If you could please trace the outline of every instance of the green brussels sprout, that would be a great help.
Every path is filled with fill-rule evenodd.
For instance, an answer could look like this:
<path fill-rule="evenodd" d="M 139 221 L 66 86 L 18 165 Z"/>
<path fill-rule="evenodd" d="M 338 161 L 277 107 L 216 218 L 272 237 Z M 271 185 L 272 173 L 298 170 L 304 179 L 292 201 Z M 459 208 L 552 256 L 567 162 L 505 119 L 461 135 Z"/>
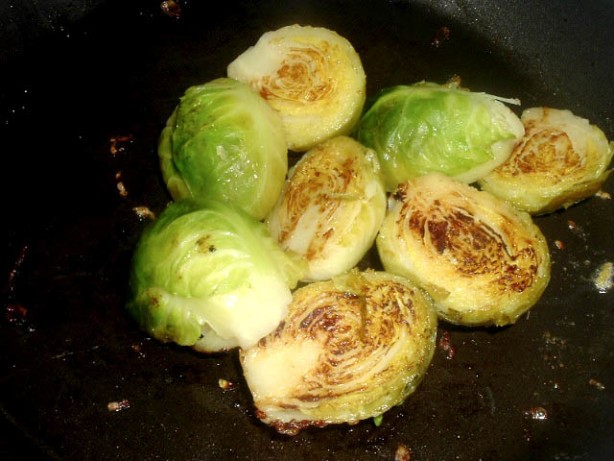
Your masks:
<path fill-rule="evenodd" d="M 528 213 L 522 212 L 493 195 L 439 173 L 431 173 L 402 183 L 391 197 L 389 210 L 376 240 L 376 247 L 385 270 L 408 277 L 428 292 L 434 300 L 440 319 L 459 325 L 472 326 L 501 326 L 513 323 L 539 300 L 550 280 L 550 254 L 545 238 Z"/>
<path fill-rule="evenodd" d="M 466 183 L 472 183 L 506 160 L 516 143 L 524 133 L 524 128 L 518 116 L 500 101 L 516 102 L 481 93 L 468 91 L 453 84 L 441 85 L 429 82 L 420 82 L 412 85 L 401 85 L 383 89 L 373 103 L 363 115 L 356 128 L 354 135 L 358 141 L 377 152 L 389 192 L 395 191 L 397 185 L 415 177 L 431 172 L 440 172 Z"/>
<path fill-rule="evenodd" d="M 215 199 L 234 204 L 242 208 L 257 219 L 263 219 L 273 206 L 283 186 L 288 168 L 288 154 L 285 135 L 279 115 L 248 85 L 229 78 L 221 78 L 199 85 L 188 88 L 168 120 L 160 136 L 158 151 L 163 178 L 172 197 L 176 200 L 189 197 Z"/>
<path fill-rule="evenodd" d="M 266 221 L 272 236 L 278 240 L 283 248 L 301 255 L 306 259 L 307 269 L 303 281 L 324 280 L 353 268 L 361 259 L 373 244 L 386 212 L 386 194 L 376 154 L 350 137 L 338 136 L 324 142 L 305 153 L 289 172 L 288 180 L 276 205 Z"/>
<path fill-rule="evenodd" d="M 168 205 L 153 223 L 141 235 L 134 253 L 130 280 L 131 296 L 126 307 L 140 326 L 152 336 L 164 342 L 172 342 L 204 352 L 215 352 L 252 345 L 275 328 L 284 316 L 291 299 L 291 289 L 295 287 L 303 269 L 302 263 L 283 251 L 269 234 L 264 224 L 249 215 L 241 209 L 215 201 L 185 199 Z"/>
<path fill-rule="evenodd" d="M 611 172 L 608 168 L 614 154 L 614 142 L 609 142 L 601 129 L 569 111 L 545 107 L 535 107 L 524 110 L 521 117 L 526 134 L 506 161 L 478 181 L 480 187 L 511 203 L 517 208 L 535 215 L 546 214 L 563 208 L 567 208 L 595 194 L 602 186 Z"/>
<path fill-rule="evenodd" d="M 406 278 L 380 271 L 356 269 L 330 280 L 313 282 L 296 289 L 286 317 L 277 329 L 254 346 L 240 350 L 241 365 L 260 420 L 283 434 L 294 435 L 307 426 L 321 427 L 330 424 L 353 423 L 370 418 L 378 418 L 392 407 L 399 405 L 417 389 L 429 366 L 436 346 L 437 316 L 430 297 Z"/>

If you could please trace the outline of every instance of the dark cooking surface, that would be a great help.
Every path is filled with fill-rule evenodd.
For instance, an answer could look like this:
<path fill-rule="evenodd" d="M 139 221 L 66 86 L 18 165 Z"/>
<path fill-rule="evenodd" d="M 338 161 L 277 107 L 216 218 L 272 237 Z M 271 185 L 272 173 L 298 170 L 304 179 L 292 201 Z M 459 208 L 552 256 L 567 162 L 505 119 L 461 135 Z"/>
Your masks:
<path fill-rule="evenodd" d="M 468 88 L 521 99 L 524 107 L 547 104 L 570 109 L 600 125 L 610 140 L 614 138 L 612 112 L 611 49 L 603 45 L 613 6 L 593 1 L 587 11 L 570 4 L 543 19 L 511 26 L 511 18 L 531 18 L 524 9 L 505 21 L 506 13 L 493 6 L 487 15 L 477 10 L 480 2 L 441 2 L 440 16 L 412 1 L 299 1 L 282 3 L 270 0 L 252 6 L 232 1 L 219 2 L 217 17 L 200 1 L 185 2 L 181 19 L 163 14 L 157 2 L 109 2 L 79 23 L 71 17 L 64 28 L 56 25 L 22 40 L 13 58 L 3 60 L 1 99 L 3 230 L 8 249 L 3 265 L 4 299 L 0 336 L 2 341 L 1 405 L 8 423 L 1 428 L 3 459 L 22 459 L 27 452 L 47 453 L 49 459 L 86 460 L 392 460 L 399 443 L 411 448 L 411 460 L 607 460 L 614 456 L 614 391 L 613 351 L 614 291 L 599 293 L 591 278 L 601 263 L 614 260 L 614 201 L 595 197 L 567 211 L 536 219 L 549 241 L 553 260 L 552 281 L 540 302 L 514 326 L 500 330 L 482 329 L 469 330 L 440 324 L 439 339 L 449 338 L 452 350 L 439 347 L 424 382 L 405 404 L 387 413 L 380 428 L 367 421 L 353 427 L 339 426 L 306 431 L 291 439 L 275 435 L 253 417 L 249 396 L 234 353 L 208 357 L 151 340 L 136 328 L 123 310 L 129 258 L 143 223 L 131 209 L 144 204 L 159 213 L 168 199 L 159 175 L 155 150 L 159 130 L 186 87 L 224 75 L 226 64 L 266 31 L 294 22 L 330 27 L 349 39 L 360 54 L 367 74 L 369 95 L 384 86 L 426 79 L 441 82 L 458 73 Z M 587 33 L 586 11 L 599 12 L 593 19 L 594 32 Z M 233 390 L 223 391 L 218 384 L 220 377 L 237 384 Z M 450 37 L 435 47 L 433 37 L 443 38 L 441 26 L 449 27 Z M 110 402 L 123 402 L 125 409 L 109 411 Z M 16 456 L 7 452 L 14 444 L 22 448 Z M 614 195 L 612 177 L 604 189 Z M 526 37 L 540 37 L 532 47 Z M 503 21 L 498 29 L 487 19 Z M 124 185 L 127 195 L 120 195 L 118 185 Z M 522 26 L 527 32 L 512 38 Z M 583 38 L 570 39 L 577 30 Z"/>

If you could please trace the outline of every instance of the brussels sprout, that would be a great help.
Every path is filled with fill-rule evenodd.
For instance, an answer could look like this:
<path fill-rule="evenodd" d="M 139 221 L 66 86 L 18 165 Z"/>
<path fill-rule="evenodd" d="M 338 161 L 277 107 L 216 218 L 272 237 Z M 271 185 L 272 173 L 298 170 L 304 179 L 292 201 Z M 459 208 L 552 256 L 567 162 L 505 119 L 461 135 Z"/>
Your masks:
<path fill-rule="evenodd" d="M 307 270 L 304 276 L 304 281 L 324 280 L 348 270 L 356 265 L 373 244 L 386 212 L 386 195 L 376 154 L 350 137 L 338 136 L 322 143 L 304 154 L 290 171 L 287 182 L 277 203 L 266 221 L 272 236 L 278 240 L 283 248 L 301 255 L 307 260 Z"/>
<path fill-rule="evenodd" d="M 334 136 L 348 134 L 360 117 L 366 97 L 366 76 L 359 56 L 348 40 L 331 30 L 321 27 L 303 26 L 296 24 L 264 33 L 254 45 L 250 47 L 228 65 L 227 76 L 247 83 L 259 92 L 282 117 L 289 149 L 302 152 Z"/>
<path fill-rule="evenodd" d="M 284 316 L 291 298 L 291 289 L 295 287 L 303 266 L 284 252 L 270 236 L 264 225 L 240 209 L 214 201 L 197 201 L 193 199 L 185 199 L 170 204 L 142 234 L 134 253 L 130 283 L 132 295 L 126 307 L 142 328 L 154 337 L 164 342 L 172 342 L 204 352 L 215 352 L 238 347 L 248 347 L 273 330 Z"/>
<path fill-rule="evenodd" d="M 524 129 L 519 117 L 503 103 L 501 98 L 460 88 L 454 84 L 440 85 L 430 82 L 421 82 L 411 85 L 401 85 L 383 89 L 368 110 L 364 114 L 356 127 L 355 138 L 366 146 L 376 150 L 383 170 L 388 192 L 394 191 L 397 185 L 415 177 L 431 172 L 440 172 L 464 182 L 472 183 L 506 160 L 515 144 L 524 135 Z"/>
<path fill-rule="evenodd" d="M 544 107 L 534 107 L 524 111 L 521 117 L 526 133 L 522 140 L 515 148 L 507 161 L 479 180 L 478 184 L 483 189 L 511 203 L 518 208 L 534 215 L 544 214 L 568 207 L 593 195 L 601 188 L 611 171 L 607 169 L 614 153 L 614 142 L 610 143 L 601 129 L 569 111 Z"/>
<path fill-rule="evenodd" d="M 430 173 L 401 184 L 392 196 L 388 212 L 376 241 L 377 250 L 386 271 L 406 276 L 426 290 L 433 298 L 440 318 L 455 324 L 470 326 L 487 325 L 501 326 L 513 323 L 538 301 L 550 281 L 550 258 L 547 241 L 528 213 L 518 211 L 506 202 L 488 193 L 439 173 Z"/>
<path fill-rule="evenodd" d="M 309 426 L 321 427 L 329 424 L 352 423 L 381 415 L 392 407 L 399 405 L 417 389 L 429 366 L 435 349 L 437 318 L 431 299 L 405 278 L 383 272 L 353 270 L 332 280 L 313 282 L 296 290 L 286 318 L 275 331 L 264 338 L 255 346 L 240 351 L 240 359 L 246 381 L 252 394 L 258 418 L 281 433 L 292 435 Z"/>
<path fill-rule="evenodd" d="M 172 197 L 176 200 L 189 197 L 215 199 L 234 204 L 242 208 L 257 219 L 263 219 L 273 206 L 283 186 L 288 168 L 288 155 L 285 137 L 279 116 L 264 100 L 247 85 L 228 78 L 222 78 L 188 88 L 161 133 L 158 151 L 163 176 Z"/>

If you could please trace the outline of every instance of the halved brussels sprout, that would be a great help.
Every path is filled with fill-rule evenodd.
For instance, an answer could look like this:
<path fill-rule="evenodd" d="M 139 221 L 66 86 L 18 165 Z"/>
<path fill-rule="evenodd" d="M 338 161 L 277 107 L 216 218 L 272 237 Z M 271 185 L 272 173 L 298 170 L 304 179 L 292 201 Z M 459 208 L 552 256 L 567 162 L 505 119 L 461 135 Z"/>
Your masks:
<path fill-rule="evenodd" d="M 304 281 L 324 280 L 348 270 L 355 266 L 374 243 L 375 237 L 383 221 L 386 210 L 386 195 L 376 154 L 350 137 L 340 136 L 324 142 L 304 154 L 290 171 L 282 193 L 276 205 L 267 219 L 267 224 L 272 236 L 278 240 L 283 248 L 303 256 L 307 262 L 307 270 L 304 276 Z"/>
<path fill-rule="evenodd" d="M 282 117 L 289 149 L 302 152 L 334 136 L 348 134 L 360 117 L 366 96 L 366 78 L 359 55 L 347 39 L 327 28 L 294 24 L 263 34 L 256 43 L 231 62 L 227 69 L 227 76 L 247 83 L 257 90 Z"/>
<path fill-rule="evenodd" d="M 172 342 L 204 352 L 216 352 L 238 347 L 248 347 L 273 330 L 285 315 L 292 296 L 291 289 L 295 287 L 303 269 L 301 262 L 286 254 L 270 236 L 264 225 L 240 209 L 214 201 L 200 201 L 185 199 L 170 204 L 142 234 L 134 254 L 130 281 L 131 295 L 127 307 L 140 326 L 155 338 L 164 342 Z"/>
<path fill-rule="evenodd" d="M 228 78 L 222 78 L 188 88 L 161 133 L 158 151 L 162 173 L 171 196 L 176 200 L 189 197 L 221 200 L 239 206 L 257 219 L 263 219 L 273 206 L 283 186 L 288 168 L 288 155 L 285 137 L 279 116 L 264 100 L 247 85 Z"/>
<path fill-rule="evenodd" d="M 331 280 L 314 282 L 296 290 L 287 316 L 277 329 L 254 346 L 240 351 L 240 359 L 246 381 L 252 394 L 258 418 L 281 433 L 292 435 L 309 426 L 321 427 L 329 424 L 350 423 L 381 415 L 404 400 L 415 391 L 427 371 L 435 349 L 437 318 L 432 302 L 428 296 L 405 278 L 384 272 L 354 270 Z"/>
<path fill-rule="evenodd" d="M 441 85 L 430 82 L 419 82 L 412 85 L 399 85 L 382 90 L 373 103 L 360 120 L 355 131 L 357 141 L 377 151 L 384 174 L 387 190 L 393 192 L 397 185 L 415 177 L 431 172 L 440 172 L 466 183 L 472 183 L 506 160 L 515 144 L 524 135 L 524 129 L 519 117 L 502 102 L 518 102 L 464 89 L 453 83 Z"/>
<path fill-rule="evenodd" d="M 506 202 L 488 193 L 439 173 L 430 174 L 402 183 L 391 197 L 389 210 L 376 241 L 377 249 L 384 268 L 388 271 L 406 276 L 425 289 L 434 299 L 440 318 L 455 324 L 470 326 L 489 325 L 501 326 L 513 323 L 538 301 L 550 281 L 550 256 L 547 243 L 539 228 L 534 224 L 529 214 L 517 210 Z"/>
<path fill-rule="evenodd" d="M 520 143 L 516 146 L 508 160 L 482 178 L 478 183 L 482 189 L 486 190 L 511 203 L 518 208 L 534 215 L 544 214 L 568 207 L 593 195 L 601 188 L 611 171 L 607 169 L 614 153 L 614 142 L 609 143 L 602 130 L 585 119 L 575 115 L 571 111 L 544 107 L 534 107 L 524 111 L 521 117 L 526 133 Z"/>

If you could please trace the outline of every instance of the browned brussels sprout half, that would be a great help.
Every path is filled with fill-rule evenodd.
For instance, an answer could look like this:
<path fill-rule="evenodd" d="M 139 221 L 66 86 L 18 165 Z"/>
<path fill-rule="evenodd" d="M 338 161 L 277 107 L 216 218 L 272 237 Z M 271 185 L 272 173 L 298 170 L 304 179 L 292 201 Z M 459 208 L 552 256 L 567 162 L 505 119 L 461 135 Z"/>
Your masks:
<path fill-rule="evenodd" d="M 569 111 L 543 107 L 534 107 L 524 111 L 521 118 L 525 126 L 526 133 L 520 143 L 516 146 L 508 160 L 484 177 L 479 182 L 480 187 L 508 201 L 518 208 L 534 215 L 544 214 L 568 207 L 589 197 L 599 190 L 611 172 L 608 168 L 614 153 L 614 142 L 609 142 L 601 129 Z"/>
<path fill-rule="evenodd" d="M 427 371 L 435 349 L 437 317 L 431 300 L 424 292 L 405 278 L 384 272 L 354 270 L 346 274 L 327 281 L 314 282 L 296 290 L 286 318 L 277 329 L 254 346 L 241 351 L 240 358 L 246 380 L 253 396 L 258 418 L 281 433 L 295 435 L 304 427 L 356 422 L 381 415 L 392 407 L 400 404 L 415 391 Z"/>
<path fill-rule="evenodd" d="M 366 76 L 359 55 L 347 39 L 327 28 L 293 24 L 263 34 L 254 45 L 247 49 L 227 66 L 227 76 L 251 85 L 281 116 L 289 148 L 294 151 L 303 152 L 332 137 L 349 134 L 360 117 L 366 97 Z"/>
<path fill-rule="evenodd" d="M 376 153 L 347 136 L 338 136 L 322 143 L 305 153 L 291 170 L 287 182 L 277 203 L 267 219 L 268 228 L 284 249 L 291 250 L 305 258 L 308 267 L 304 281 L 324 280 L 340 274 L 354 267 L 374 243 L 375 237 L 383 221 L 386 209 L 386 194 Z"/>
<path fill-rule="evenodd" d="M 538 301 L 550 280 L 550 254 L 545 238 L 528 213 L 518 211 L 506 202 L 488 193 L 439 173 L 432 173 L 403 183 L 392 196 L 390 208 L 376 241 L 377 248 L 382 262 L 387 271 L 407 276 L 426 290 L 434 299 L 440 318 L 456 324 L 469 326 L 488 325 L 502 326 L 513 323 Z"/>

